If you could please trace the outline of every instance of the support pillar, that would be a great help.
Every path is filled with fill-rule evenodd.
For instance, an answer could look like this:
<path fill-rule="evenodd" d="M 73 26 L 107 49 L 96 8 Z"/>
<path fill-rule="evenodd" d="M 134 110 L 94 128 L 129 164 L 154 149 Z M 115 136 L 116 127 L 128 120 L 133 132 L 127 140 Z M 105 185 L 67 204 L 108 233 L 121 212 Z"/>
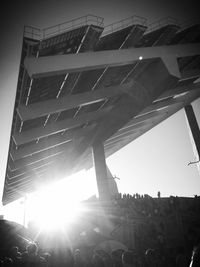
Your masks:
<path fill-rule="evenodd" d="M 185 110 L 187 118 L 189 124 L 193 139 L 196 149 L 198 156 L 198 161 L 200 158 L 200 131 L 193 108 L 191 104 L 185 107 Z"/>
<path fill-rule="evenodd" d="M 107 174 L 109 186 L 110 196 L 114 197 L 118 195 L 119 191 L 118 193 L 118 190 L 117 184 L 113 176 L 108 167 L 107 165 Z"/>
<path fill-rule="evenodd" d="M 95 169 L 97 185 L 99 194 L 99 199 L 103 201 L 107 201 L 110 200 L 110 195 L 109 184 L 107 174 L 107 168 L 105 158 L 104 147 L 103 143 L 100 142 L 98 143 L 93 144 L 93 160 Z"/>

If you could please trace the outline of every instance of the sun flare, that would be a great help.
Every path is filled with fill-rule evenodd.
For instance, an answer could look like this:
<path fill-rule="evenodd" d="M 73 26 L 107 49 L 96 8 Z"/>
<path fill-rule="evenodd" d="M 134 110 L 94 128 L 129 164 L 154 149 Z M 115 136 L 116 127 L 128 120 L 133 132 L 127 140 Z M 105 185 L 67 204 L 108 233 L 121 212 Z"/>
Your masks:
<path fill-rule="evenodd" d="M 40 192 L 33 196 L 28 197 L 27 202 L 27 220 L 31 221 L 35 221 L 42 230 L 51 230 L 68 225 L 74 221 L 81 212 L 81 203 L 68 199 L 62 195 L 60 191 L 56 192 L 52 192 L 52 188 L 44 192 Z"/>
<path fill-rule="evenodd" d="M 53 184 L 44 186 L 38 191 L 27 195 L 26 200 L 22 198 L 18 201 L 17 201 L 5 206 L 4 209 L 5 218 L 19 223 L 28 226 L 29 221 L 33 221 L 40 229 L 48 231 L 49 230 L 54 230 L 58 229 L 62 227 L 66 227 L 73 223 L 77 218 L 77 217 L 83 213 L 85 208 L 81 203 L 81 201 L 90 197 L 96 193 L 96 186 L 94 176 L 95 174 L 82 171 Z"/>
<path fill-rule="evenodd" d="M 70 224 L 79 216 L 82 211 L 82 206 L 79 199 L 75 197 L 74 191 L 71 187 L 67 191 L 66 187 L 61 183 L 53 185 L 41 190 L 35 194 L 27 196 L 26 212 L 26 216 L 28 221 L 35 221 L 38 225 L 38 226 L 44 230 L 50 230 L 65 226 Z"/>

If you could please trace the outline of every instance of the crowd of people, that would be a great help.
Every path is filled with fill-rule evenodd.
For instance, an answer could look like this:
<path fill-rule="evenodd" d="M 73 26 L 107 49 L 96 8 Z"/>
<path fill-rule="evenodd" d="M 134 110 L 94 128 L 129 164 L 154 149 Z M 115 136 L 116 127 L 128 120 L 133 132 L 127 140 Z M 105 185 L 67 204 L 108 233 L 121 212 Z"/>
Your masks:
<path fill-rule="evenodd" d="M 163 216 L 167 216 L 173 214 L 178 211 L 179 212 L 186 211 L 191 212 L 191 211 L 195 212 L 199 212 L 200 210 L 200 199 L 198 196 L 194 196 L 193 200 L 191 197 L 189 204 L 188 199 L 186 205 L 182 206 L 183 200 L 185 198 L 181 198 L 176 196 L 171 196 L 167 198 L 161 198 L 161 196 L 160 192 L 157 193 L 158 197 L 157 198 L 153 198 L 147 194 L 141 195 L 137 193 L 132 195 L 128 194 L 119 194 L 115 196 L 114 200 L 115 204 L 119 206 L 121 208 L 129 209 L 133 215 L 135 211 L 135 213 L 136 217 L 141 216 L 147 217 L 158 216 L 162 217 Z"/>
<path fill-rule="evenodd" d="M 133 250 L 124 251 L 122 250 L 116 250 L 109 254 L 102 250 L 97 251 L 93 251 L 93 254 L 86 258 L 82 256 L 80 249 L 75 249 L 74 252 L 69 249 L 65 251 L 64 255 L 56 255 L 56 259 L 49 253 L 45 253 L 39 254 L 38 250 L 38 246 L 34 243 L 30 243 L 27 247 L 25 251 L 20 252 L 17 246 L 11 248 L 9 256 L 4 258 L 0 262 L 1 267 L 7 266 L 26 267 L 70 267 L 200 267 L 200 245 L 194 247 L 192 254 L 185 252 L 183 248 L 178 251 L 175 260 L 169 253 L 168 257 L 164 257 L 158 250 L 154 249 L 147 249 L 143 255 L 139 255 Z"/>
<path fill-rule="evenodd" d="M 0 266 L 33 267 L 39 266 L 54 267 L 137 267 L 195 267 L 200 266 L 200 234 L 194 230 L 195 221 L 194 214 L 198 214 L 200 210 L 200 198 L 197 196 L 187 201 L 178 197 L 161 198 L 160 191 L 157 198 L 153 198 L 148 195 L 141 195 L 137 194 L 131 195 L 117 195 L 107 207 L 112 208 L 112 213 L 123 218 L 125 215 L 130 221 L 134 221 L 139 218 L 138 223 L 140 229 L 137 233 L 137 225 L 134 224 L 136 235 L 134 236 L 135 240 L 135 246 L 133 247 L 126 245 L 128 249 L 116 249 L 109 252 L 102 249 L 95 249 L 95 246 L 90 246 L 82 243 L 80 246 L 68 244 L 65 246 L 55 249 L 56 245 L 50 250 L 44 250 L 39 242 L 31 242 L 25 247 L 12 246 L 6 256 L 0 257 Z M 183 214 L 192 215 L 193 224 L 188 227 L 193 234 L 191 240 L 185 226 L 184 229 L 186 234 L 176 245 L 165 241 L 167 230 L 166 232 L 164 221 L 171 220 L 179 218 Z"/>
<path fill-rule="evenodd" d="M 9 252 L 7 257 L 5 257 L 1 260 L 1 264 L 0 266 L 17 266 L 15 267 L 22 266 L 47 266 L 47 262 L 46 259 L 38 254 L 38 246 L 34 243 L 30 243 L 27 247 L 25 251 L 21 252 L 20 252 L 18 247 L 16 246 L 12 247 Z"/>

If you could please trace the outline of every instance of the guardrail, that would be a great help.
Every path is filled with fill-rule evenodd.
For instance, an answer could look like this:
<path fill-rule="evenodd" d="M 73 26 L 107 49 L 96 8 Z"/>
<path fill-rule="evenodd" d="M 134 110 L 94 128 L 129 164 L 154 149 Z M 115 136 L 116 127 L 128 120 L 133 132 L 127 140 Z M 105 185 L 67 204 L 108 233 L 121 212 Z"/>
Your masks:
<path fill-rule="evenodd" d="M 79 27 L 92 24 L 96 26 L 103 27 L 103 19 L 104 18 L 89 14 L 85 16 L 84 16 L 68 21 L 58 24 L 54 26 L 49 27 L 42 29 L 34 28 L 36 27 L 26 26 L 24 28 L 24 36 L 30 38 L 39 40 L 48 38 L 67 31 L 72 30 Z"/>
<path fill-rule="evenodd" d="M 42 29 L 30 26 L 24 26 L 24 36 L 32 39 L 41 40 L 79 27 L 92 24 L 103 28 L 103 19 L 104 18 L 89 14 L 84 16 L 68 21 L 49 27 Z M 145 34 L 151 32 L 168 25 L 177 25 L 178 28 L 179 26 L 181 31 L 196 24 L 200 24 L 200 19 L 194 19 L 186 21 L 179 23 L 177 19 L 170 17 L 164 18 L 147 25 L 147 19 L 136 15 L 130 17 L 111 24 L 107 25 L 104 29 L 102 36 L 104 36 L 132 25 L 141 25 L 146 27 L 148 26 L 147 30 L 146 30 Z"/>
<path fill-rule="evenodd" d="M 169 25 L 175 25 L 179 26 L 179 24 L 177 20 L 178 19 L 176 19 L 172 17 L 167 17 L 162 19 L 161 19 L 154 22 L 148 25 L 148 27 L 145 33 L 145 34 L 156 30 L 166 26 Z"/>
<path fill-rule="evenodd" d="M 138 25 L 147 26 L 147 19 L 140 16 L 134 15 L 130 17 L 119 21 L 108 25 L 104 28 L 104 32 L 103 30 L 102 36 L 104 36 L 106 35 L 122 29 L 132 25 Z"/>
<path fill-rule="evenodd" d="M 71 30 L 75 28 L 77 28 L 81 26 L 93 24 L 94 25 L 101 27 L 103 26 L 103 18 L 92 15 L 88 14 L 90 15 L 88 15 L 75 19 L 50 27 L 48 27 L 42 30 L 42 39 L 47 38 L 53 35 L 62 33 L 66 31 Z"/>
<path fill-rule="evenodd" d="M 198 18 L 194 18 L 196 19 L 192 19 L 184 21 L 179 24 L 180 28 L 180 31 L 184 31 L 183 30 L 193 26 L 196 25 L 200 25 L 200 19 Z"/>
<path fill-rule="evenodd" d="M 41 30 L 38 28 L 30 26 L 24 26 L 24 35 L 23 33 L 24 37 L 25 37 L 33 39 L 40 40 L 41 38 Z"/>

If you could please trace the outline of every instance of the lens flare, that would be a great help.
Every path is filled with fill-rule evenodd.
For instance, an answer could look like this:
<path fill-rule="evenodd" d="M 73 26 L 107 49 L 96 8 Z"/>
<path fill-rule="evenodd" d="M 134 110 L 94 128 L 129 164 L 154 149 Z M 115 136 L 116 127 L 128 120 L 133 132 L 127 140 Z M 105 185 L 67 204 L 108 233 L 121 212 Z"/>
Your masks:
<path fill-rule="evenodd" d="M 62 227 L 66 227 L 73 223 L 82 212 L 84 207 L 81 204 L 80 199 L 76 197 L 75 191 L 71 187 L 71 186 L 67 189 L 62 183 L 58 183 L 43 189 L 38 192 L 34 194 L 28 195 L 27 199 L 26 212 L 26 216 L 28 221 L 34 221 L 40 228 L 40 229 L 48 231 L 49 230 L 58 229 Z"/>
<path fill-rule="evenodd" d="M 29 197 L 27 201 L 27 215 L 28 219 L 36 222 L 40 229 L 48 231 L 49 230 L 55 230 L 60 228 L 71 224 L 77 218 L 81 211 L 81 203 L 75 202 L 71 200 L 65 198 L 65 199 L 61 196 L 60 192 L 54 193 L 50 191 L 41 193 L 34 196 Z"/>

